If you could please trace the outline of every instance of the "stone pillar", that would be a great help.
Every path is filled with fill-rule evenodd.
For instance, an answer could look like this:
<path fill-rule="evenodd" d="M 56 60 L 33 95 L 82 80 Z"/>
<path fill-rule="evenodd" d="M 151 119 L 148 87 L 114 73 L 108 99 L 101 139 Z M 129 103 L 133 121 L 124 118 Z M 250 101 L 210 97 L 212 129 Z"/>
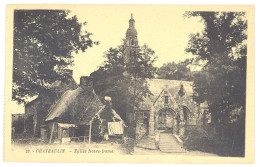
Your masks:
<path fill-rule="evenodd" d="M 179 136 L 183 136 L 185 133 L 185 123 L 183 122 L 182 121 L 179 125 Z"/>
<path fill-rule="evenodd" d="M 173 117 L 173 129 L 172 133 L 175 134 L 177 133 L 177 122 L 175 117 Z"/>
<path fill-rule="evenodd" d="M 155 128 L 154 119 L 154 107 L 152 106 L 150 111 L 149 126 L 149 136 L 154 136 L 155 135 L 155 131 L 154 126 Z"/>

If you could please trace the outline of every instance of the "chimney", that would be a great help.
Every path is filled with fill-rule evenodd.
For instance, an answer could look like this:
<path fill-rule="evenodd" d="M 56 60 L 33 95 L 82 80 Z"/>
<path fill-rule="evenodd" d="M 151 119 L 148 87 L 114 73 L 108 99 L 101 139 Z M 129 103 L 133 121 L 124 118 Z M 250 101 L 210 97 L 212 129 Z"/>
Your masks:
<path fill-rule="evenodd" d="M 93 82 L 91 77 L 85 76 L 81 76 L 80 79 L 80 87 L 82 87 L 84 89 L 92 89 L 93 87 Z"/>
<path fill-rule="evenodd" d="M 69 69 L 65 69 L 63 70 L 64 76 L 69 77 L 71 77 L 72 79 L 73 75 L 73 70 Z"/>

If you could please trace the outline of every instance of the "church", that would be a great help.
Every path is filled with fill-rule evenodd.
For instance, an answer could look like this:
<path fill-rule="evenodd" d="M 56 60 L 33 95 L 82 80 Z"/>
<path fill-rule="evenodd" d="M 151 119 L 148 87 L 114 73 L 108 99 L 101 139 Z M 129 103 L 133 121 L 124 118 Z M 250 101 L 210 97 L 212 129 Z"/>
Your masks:
<path fill-rule="evenodd" d="M 123 120 L 110 108 L 112 118 L 117 117 L 117 121 L 127 122 L 129 124 L 133 124 L 135 128 L 135 135 L 137 140 L 147 136 L 154 138 L 157 135 L 163 132 L 181 136 L 185 134 L 185 130 L 190 126 L 202 125 L 210 122 L 210 117 L 206 103 L 198 104 L 193 100 L 193 82 L 189 81 L 147 78 L 146 79 L 151 95 L 144 97 L 138 108 L 134 108 L 134 112 L 127 112 L 126 120 Z M 80 91 L 86 83 L 84 80 L 85 76 L 81 77 L 80 83 L 78 86 L 73 77 L 73 71 L 66 69 L 65 72 L 65 78 L 61 81 L 58 80 L 51 85 L 46 93 L 39 96 L 34 100 L 25 105 L 25 120 L 24 131 L 34 137 L 42 137 L 44 140 L 48 138 L 53 139 L 61 139 L 61 138 L 58 132 L 59 128 L 52 128 L 58 124 L 65 130 L 77 126 L 70 127 L 66 124 L 71 123 L 71 120 L 62 118 L 64 113 L 70 113 L 67 111 L 80 111 L 76 115 L 82 119 L 82 113 L 88 113 L 89 117 L 83 120 L 88 120 L 87 122 L 81 123 L 89 127 L 93 115 L 100 114 L 100 107 L 105 106 L 99 102 L 91 103 L 96 100 L 99 101 L 99 97 L 94 92 L 85 94 Z M 132 14 L 129 23 L 129 27 L 126 31 L 124 61 L 126 68 L 133 68 L 136 53 L 140 52 L 140 48 L 138 42 L 137 30 L 135 28 L 135 21 Z M 95 105 L 91 111 L 86 110 L 93 104 Z M 66 131 L 67 136 L 72 137 Z M 92 95 L 94 99 L 89 99 Z M 86 136 L 87 132 L 83 131 Z M 76 134 L 71 134 L 73 137 Z"/>
<path fill-rule="evenodd" d="M 152 94 L 144 99 L 141 103 L 139 108 L 132 113 L 128 113 L 127 118 L 127 122 L 134 122 L 136 127 L 136 135 L 137 139 L 147 135 L 152 137 L 161 132 L 165 132 L 175 134 L 181 136 L 185 134 L 185 129 L 189 126 L 203 125 L 204 124 L 210 122 L 210 120 L 206 103 L 201 104 L 197 104 L 193 99 L 193 82 L 191 81 L 174 80 L 160 79 L 146 79 L 149 89 Z M 137 34 L 137 30 L 135 28 L 135 21 L 133 18 L 133 14 L 131 14 L 131 18 L 129 21 L 129 27 L 126 32 L 125 48 L 126 48 L 124 61 L 127 67 L 134 59 L 134 55 L 139 49 Z"/>

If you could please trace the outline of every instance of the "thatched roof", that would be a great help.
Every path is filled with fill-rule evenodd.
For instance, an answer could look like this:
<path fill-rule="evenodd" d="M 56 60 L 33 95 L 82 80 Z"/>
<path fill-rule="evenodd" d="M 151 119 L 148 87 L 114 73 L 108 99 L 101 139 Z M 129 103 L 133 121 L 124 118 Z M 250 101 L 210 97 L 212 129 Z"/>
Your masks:
<path fill-rule="evenodd" d="M 72 77 L 69 77 L 62 80 L 57 80 L 51 84 L 47 86 L 45 91 L 39 95 L 32 97 L 29 102 L 25 105 L 25 111 L 26 117 L 32 115 L 37 111 L 42 110 L 46 111 L 54 101 L 61 97 L 62 94 L 67 91 L 70 90 L 76 89 L 78 87 L 76 82 L 75 81 Z M 49 107 L 46 109 L 47 105 Z"/>
<path fill-rule="evenodd" d="M 74 116 L 72 117 L 77 117 L 79 121 L 78 123 L 82 125 L 85 124 L 85 125 L 89 125 L 90 121 L 94 119 L 97 116 L 107 121 L 111 121 L 116 120 L 123 121 L 119 115 L 112 108 L 110 105 L 105 105 L 100 101 L 99 97 L 95 94 L 94 90 L 84 90 L 83 88 L 79 87 L 79 88 L 65 92 L 59 100 L 55 103 L 54 103 L 50 109 L 49 113 L 47 116 L 45 121 L 51 121 L 56 119 L 59 118 L 61 119 L 68 115 L 72 114 L 73 111 Z"/>
<path fill-rule="evenodd" d="M 54 103 L 50 109 L 45 121 L 51 121 L 57 118 L 63 118 L 61 117 L 67 113 L 71 114 L 68 112 L 75 112 L 80 119 L 80 124 L 88 124 L 91 119 L 101 110 L 104 105 L 101 102 L 99 98 L 95 93 L 94 90 L 90 91 L 91 90 L 84 90 L 83 88 L 79 87 L 77 89 L 73 90 L 66 91 L 59 100 L 55 103 Z"/>

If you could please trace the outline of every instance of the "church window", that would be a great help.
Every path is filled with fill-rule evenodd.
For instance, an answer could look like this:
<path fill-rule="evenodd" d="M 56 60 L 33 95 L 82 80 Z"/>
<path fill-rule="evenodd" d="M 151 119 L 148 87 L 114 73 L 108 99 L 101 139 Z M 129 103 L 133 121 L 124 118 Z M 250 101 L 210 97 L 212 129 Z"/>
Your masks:
<path fill-rule="evenodd" d="M 134 40 L 132 38 L 132 45 L 134 45 Z"/>
<path fill-rule="evenodd" d="M 167 96 L 165 96 L 165 105 L 167 105 L 169 101 L 169 97 Z"/>

